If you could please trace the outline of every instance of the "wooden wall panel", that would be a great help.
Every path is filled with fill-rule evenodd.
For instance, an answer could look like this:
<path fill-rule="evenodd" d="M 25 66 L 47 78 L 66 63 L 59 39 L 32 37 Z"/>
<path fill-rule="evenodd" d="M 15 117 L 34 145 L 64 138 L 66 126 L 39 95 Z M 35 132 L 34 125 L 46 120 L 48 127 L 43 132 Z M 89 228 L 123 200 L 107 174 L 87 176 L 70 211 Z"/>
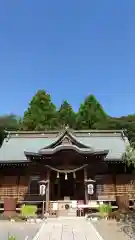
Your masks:
<path fill-rule="evenodd" d="M 20 176 L 18 188 L 18 198 L 17 196 L 18 200 L 18 201 L 22 201 L 25 200 L 26 195 L 27 197 L 29 184 L 30 177 L 28 176 Z"/>
<path fill-rule="evenodd" d="M 28 191 L 30 180 L 30 176 L 39 175 L 43 181 L 46 177 L 46 169 L 41 166 L 35 164 L 33 165 L 28 167 L 20 168 L 13 168 L 13 169 L 5 167 L 4 169 L 1 169 L 0 174 L 0 201 L 2 201 L 3 202 L 5 197 L 10 197 L 17 198 L 18 201 L 22 201 L 26 199 L 28 199 Z"/>
<path fill-rule="evenodd" d="M 116 184 L 117 196 L 126 195 L 130 196 L 129 197 L 129 199 L 135 199 L 135 175 L 131 174 L 119 174 L 121 175 L 117 175 L 116 178 Z"/>
<path fill-rule="evenodd" d="M 116 199 L 115 194 L 115 185 L 113 181 L 113 176 L 108 174 L 109 175 L 105 174 L 107 175 L 97 175 L 95 179 L 96 181 L 96 185 L 97 199 L 100 200 L 106 200 L 111 201 Z"/>
<path fill-rule="evenodd" d="M 0 181 L 0 200 L 3 201 L 5 197 L 11 197 L 16 198 L 17 194 L 17 180 L 18 180 L 17 176 L 1 176 Z"/>

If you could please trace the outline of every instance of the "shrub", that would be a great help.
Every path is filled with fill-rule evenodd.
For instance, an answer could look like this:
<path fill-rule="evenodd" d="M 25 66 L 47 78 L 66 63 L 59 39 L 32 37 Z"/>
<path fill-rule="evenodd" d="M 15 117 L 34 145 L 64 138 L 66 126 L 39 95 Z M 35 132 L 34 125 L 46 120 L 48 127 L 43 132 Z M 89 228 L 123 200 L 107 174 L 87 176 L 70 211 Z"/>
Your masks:
<path fill-rule="evenodd" d="M 24 218 L 35 217 L 36 215 L 37 210 L 37 206 L 35 205 L 25 205 L 25 204 L 21 206 L 21 216 Z"/>
<path fill-rule="evenodd" d="M 112 210 L 112 206 L 109 204 L 100 204 L 99 209 L 100 214 L 102 218 L 106 217 L 111 215 Z"/>
<path fill-rule="evenodd" d="M 12 235 L 8 236 L 8 240 L 16 240 L 16 237 L 14 236 L 10 236 Z"/>

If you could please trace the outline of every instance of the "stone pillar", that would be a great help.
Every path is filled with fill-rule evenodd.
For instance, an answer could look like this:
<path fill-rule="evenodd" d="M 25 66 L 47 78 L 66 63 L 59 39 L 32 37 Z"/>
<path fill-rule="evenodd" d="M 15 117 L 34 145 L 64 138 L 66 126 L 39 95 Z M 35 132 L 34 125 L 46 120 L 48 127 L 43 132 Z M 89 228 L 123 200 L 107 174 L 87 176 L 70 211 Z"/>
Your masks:
<path fill-rule="evenodd" d="M 85 167 L 84 170 L 84 181 L 85 195 L 85 204 L 88 204 L 88 198 L 87 185 L 87 177 L 88 179 L 87 174 L 87 167 Z"/>
<path fill-rule="evenodd" d="M 16 204 L 17 200 L 14 198 L 5 198 L 4 201 L 4 215 L 8 217 L 12 217 L 16 215 Z"/>

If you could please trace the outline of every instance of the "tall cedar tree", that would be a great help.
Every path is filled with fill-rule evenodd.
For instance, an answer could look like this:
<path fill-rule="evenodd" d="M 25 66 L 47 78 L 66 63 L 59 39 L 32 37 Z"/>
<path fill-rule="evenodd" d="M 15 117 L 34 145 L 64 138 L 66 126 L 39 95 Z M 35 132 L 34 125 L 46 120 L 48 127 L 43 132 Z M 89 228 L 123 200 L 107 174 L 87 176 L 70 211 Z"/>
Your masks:
<path fill-rule="evenodd" d="M 98 123 L 105 121 L 107 119 L 107 115 L 104 111 L 102 107 L 95 97 L 94 95 L 89 95 L 85 100 L 83 104 L 81 104 L 77 115 L 77 128 L 82 129 L 93 129 L 98 128 Z"/>
<path fill-rule="evenodd" d="M 69 126 L 69 127 L 74 129 L 76 126 L 76 115 L 72 108 L 72 107 L 65 99 L 61 105 L 57 113 L 58 113 L 58 120 L 60 128 L 64 127 L 65 126 Z"/>
<path fill-rule="evenodd" d="M 124 116 L 119 118 L 109 117 L 104 111 L 100 104 L 93 95 L 88 96 L 85 100 L 80 106 L 79 110 L 77 114 L 74 113 L 71 105 L 65 100 L 57 112 L 55 106 L 52 102 L 49 94 L 42 90 L 39 90 L 33 97 L 29 105 L 28 110 L 24 114 L 21 124 L 19 124 L 19 118 L 13 114 L 5 116 L 0 116 L 0 144 L 5 136 L 4 130 L 8 130 L 8 131 L 20 129 L 23 130 L 38 130 L 53 129 L 62 127 L 68 124 L 70 128 L 83 129 L 109 129 L 107 130 L 116 129 L 127 129 L 127 135 L 129 139 L 132 143 L 135 143 L 135 115 Z"/>
<path fill-rule="evenodd" d="M 29 104 L 28 110 L 24 113 L 24 115 L 21 126 L 21 129 L 26 130 L 46 130 L 53 129 L 57 128 L 58 121 L 57 120 L 56 106 L 52 103 L 50 95 L 46 93 L 47 92 L 43 90 L 39 90 L 33 97 L 30 103 Z"/>

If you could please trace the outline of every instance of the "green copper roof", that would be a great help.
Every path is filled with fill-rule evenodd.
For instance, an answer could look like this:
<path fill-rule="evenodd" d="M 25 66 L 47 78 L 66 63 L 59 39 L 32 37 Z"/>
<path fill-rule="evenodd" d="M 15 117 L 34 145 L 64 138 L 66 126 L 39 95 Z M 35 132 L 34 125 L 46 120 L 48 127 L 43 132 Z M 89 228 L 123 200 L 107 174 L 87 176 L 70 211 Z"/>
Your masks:
<path fill-rule="evenodd" d="M 61 150 L 73 150 L 81 154 L 92 155 L 105 155 L 105 156 L 107 155 L 109 151 L 108 150 L 104 150 L 96 151 L 91 148 L 85 148 L 87 147 L 81 148 L 75 145 L 65 144 L 63 145 L 59 145 L 53 148 L 44 148 L 38 151 L 38 153 L 36 152 L 28 152 L 26 151 L 24 152 L 26 156 L 34 156 L 32 155 L 40 156 L 51 155 L 56 153 L 60 151 Z"/>
<path fill-rule="evenodd" d="M 27 159 L 24 153 L 25 152 L 33 152 L 37 153 L 43 148 L 47 149 L 47 147 L 55 145 L 57 143 L 58 145 L 59 140 L 63 134 L 63 138 L 66 134 L 70 137 L 70 132 L 65 131 L 65 133 L 59 134 L 61 133 L 54 131 L 56 132 L 48 132 L 44 133 L 38 132 L 22 132 L 14 133 L 16 132 L 10 133 L 10 134 L 4 141 L 0 149 L 0 161 L 3 162 L 8 161 L 12 162 L 17 161 L 27 161 Z M 115 160 L 119 160 L 121 159 L 127 145 L 128 141 L 125 137 L 122 131 L 92 131 L 88 130 L 90 131 L 77 131 L 71 132 L 72 140 L 74 140 L 80 144 L 85 147 L 89 149 L 94 149 L 95 152 L 108 150 L 109 152 L 106 158 L 107 159 Z"/>

